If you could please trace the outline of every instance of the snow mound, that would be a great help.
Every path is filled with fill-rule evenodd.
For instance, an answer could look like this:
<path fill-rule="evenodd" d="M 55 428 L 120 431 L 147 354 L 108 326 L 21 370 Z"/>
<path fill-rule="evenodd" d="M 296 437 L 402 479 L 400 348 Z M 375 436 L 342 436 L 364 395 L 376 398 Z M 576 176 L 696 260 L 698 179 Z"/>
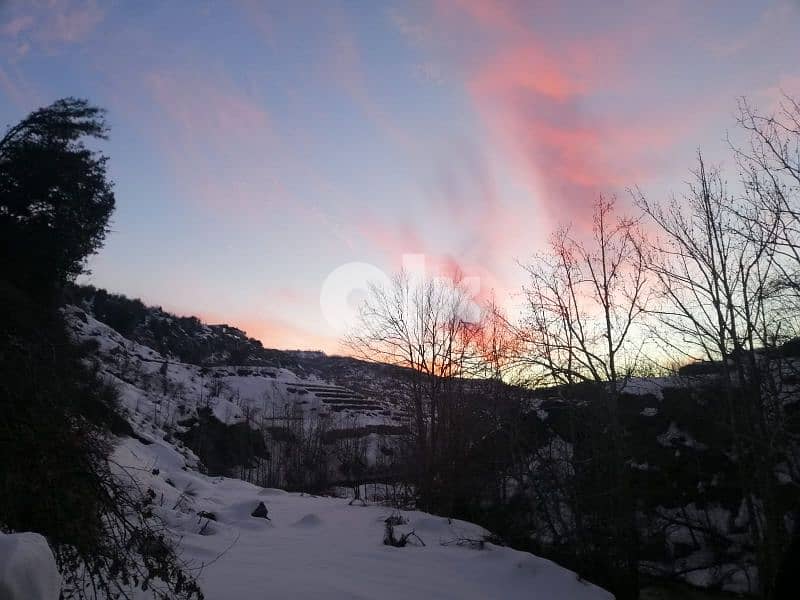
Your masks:
<path fill-rule="evenodd" d="M 310 513 L 305 515 L 293 524 L 293 526 L 298 527 L 316 527 L 322 524 L 322 520 L 318 515 L 313 513 Z"/>
<path fill-rule="evenodd" d="M 257 494 L 260 496 L 288 495 L 288 492 L 279 489 L 271 488 L 264 488 Z"/>
<path fill-rule="evenodd" d="M 35 533 L 26 532 L 13 534 L 0 534 L 0 600 L 58 600 L 60 591 L 60 577 L 54 557 L 44 537 Z"/>

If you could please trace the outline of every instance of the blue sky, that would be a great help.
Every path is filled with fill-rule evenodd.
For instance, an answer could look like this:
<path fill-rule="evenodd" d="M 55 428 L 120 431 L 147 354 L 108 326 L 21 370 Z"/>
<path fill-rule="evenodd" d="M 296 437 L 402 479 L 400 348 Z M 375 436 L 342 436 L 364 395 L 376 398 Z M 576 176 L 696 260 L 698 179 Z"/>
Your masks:
<path fill-rule="evenodd" d="M 553 227 L 569 221 L 580 228 L 597 193 L 618 193 L 624 206 L 626 186 L 638 185 L 655 196 L 679 190 L 698 148 L 725 167 L 725 134 L 734 128 L 737 96 L 746 96 L 766 111 L 774 107 L 782 91 L 800 94 L 800 4 L 794 0 L 771 2 L 491 2 L 487 0 L 438 0 L 430 2 L 158 2 L 12 1 L 0 2 L 0 123 L 11 124 L 33 109 L 66 95 L 85 97 L 107 109 L 113 135 L 103 150 L 110 156 L 118 206 L 105 250 L 91 261 L 91 283 L 184 313 L 237 324 L 272 347 L 338 348 L 335 331 L 324 321 L 319 305 L 320 287 L 331 270 L 350 261 L 368 262 L 390 273 L 399 267 L 403 253 L 424 253 L 432 270 L 480 276 L 483 287 L 512 302 L 524 275 L 516 263 L 540 249 Z"/>

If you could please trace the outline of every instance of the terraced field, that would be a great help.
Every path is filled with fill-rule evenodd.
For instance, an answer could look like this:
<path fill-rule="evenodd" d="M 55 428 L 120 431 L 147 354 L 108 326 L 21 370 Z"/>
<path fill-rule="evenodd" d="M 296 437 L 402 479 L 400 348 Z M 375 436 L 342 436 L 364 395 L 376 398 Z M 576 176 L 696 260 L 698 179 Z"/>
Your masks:
<path fill-rule="evenodd" d="M 387 417 L 393 417 L 401 421 L 407 420 L 407 415 L 386 403 L 370 398 L 350 389 L 340 386 L 315 383 L 294 383 L 286 386 L 286 393 L 300 395 L 309 395 L 315 398 L 335 412 L 352 411 L 376 414 Z"/>

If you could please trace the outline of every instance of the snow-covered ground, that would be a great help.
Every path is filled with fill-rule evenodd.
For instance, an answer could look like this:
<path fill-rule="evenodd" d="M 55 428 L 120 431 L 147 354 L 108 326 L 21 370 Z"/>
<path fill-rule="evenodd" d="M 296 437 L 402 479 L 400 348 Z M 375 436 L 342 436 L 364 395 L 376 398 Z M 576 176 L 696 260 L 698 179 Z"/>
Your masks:
<path fill-rule="evenodd" d="M 331 427 L 401 426 L 398 416 L 402 411 L 381 399 L 365 398 L 353 391 L 321 381 L 314 377 L 301 378 L 290 370 L 271 367 L 205 367 L 181 362 L 128 339 L 79 308 L 69 305 L 65 310 L 65 316 L 77 340 L 97 344 L 96 356 L 101 374 L 119 388 L 123 405 L 137 428 L 179 427 L 179 421 L 194 413 L 199 406 L 210 408 L 219 420 L 227 424 L 240 422 L 257 414 L 268 418 L 300 413 L 308 418 L 326 418 Z"/>
<path fill-rule="evenodd" d="M 199 461 L 192 451 L 165 434 L 166 429 L 181 430 L 183 420 L 201 407 L 208 407 L 224 423 L 242 422 L 253 409 L 266 416 L 292 411 L 340 422 L 342 427 L 401 424 L 392 405 L 313 378 L 301 378 L 289 370 L 269 367 L 203 367 L 179 362 L 126 338 L 79 309 L 66 308 L 66 315 L 78 339 L 97 342 L 97 365 L 102 375 L 119 387 L 125 411 L 139 439 L 123 438 L 112 457 L 121 477 L 155 498 L 156 513 L 180 541 L 180 554 L 199 581 L 208 600 L 229 600 L 267 598 L 383 599 L 432 598 L 444 599 L 497 598 L 596 600 L 612 597 L 606 591 L 579 580 L 574 573 L 530 554 L 480 541 L 489 533 L 477 525 L 415 511 L 402 511 L 405 523 L 396 527 L 397 535 L 414 531 L 424 546 L 413 538 L 405 548 L 384 545 L 385 519 L 395 511 L 384 506 L 351 504 L 347 498 L 319 497 L 259 487 L 237 479 L 206 476 L 197 471 Z M 262 501 L 269 511 L 269 521 L 250 515 Z M 142 591 L 136 598 L 149 598 Z"/>
<path fill-rule="evenodd" d="M 54 557 L 45 538 L 39 534 L 28 532 L 10 534 L 0 534 L 0 600 L 58 600 L 61 581 Z"/>
<path fill-rule="evenodd" d="M 397 533 L 415 531 L 425 545 L 411 543 L 402 549 L 383 545 L 385 520 L 394 511 L 384 506 L 350 505 L 348 499 L 291 494 L 277 489 L 260 488 L 235 479 L 207 477 L 187 468 L 186 458 L 165 442 L 156 440 L 150 445 L 126 438 L 117 449 L 114 458 L 140 486 L 155 491 L 159 515 L 181 539 L 182 556 L 199 575 L 202 587 L 209 600 L 249 600 L 257 598 L 400 599 L 416 598 L 455 599 L 486 598 L 556 600 L 597 600 L 611 598 L 610 593 L 578 579 L 575 574 L 536 556 L 487 543 L 480 550 L 457 544 L 459 540 L 481 540 L 488 532 L 476 525 L 414 511 L 401 512 L 408 523 L 397 528 Z M 268 508 L 270 521 L 250 516 L 261 501 Z M 200 516 L 201 511 L 217 520 Z"/>

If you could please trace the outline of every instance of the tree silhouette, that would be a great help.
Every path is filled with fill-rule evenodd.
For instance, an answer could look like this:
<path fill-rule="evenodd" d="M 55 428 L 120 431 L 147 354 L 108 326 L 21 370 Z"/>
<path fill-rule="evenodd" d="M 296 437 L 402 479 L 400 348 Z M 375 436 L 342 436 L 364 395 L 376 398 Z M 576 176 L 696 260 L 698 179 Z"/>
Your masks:
<path fill-rule="evenodd" d="M 106 167 L 107 157 L 86 145 L 92 139 L 106 139 L 108 130 L 104 117 L 104 111 L 82 99 L 64 98 L 46 107 L 38 109 L 7 131 L 0 142 L 0 264 L 3 276 L 25 290 L 37 296 L 51 292 L 61 284 L 83 272 L 85 259 L 101 247 L 108 229 L 108 220 L 115 207 L 113 184 L 107 178 Z"/>

